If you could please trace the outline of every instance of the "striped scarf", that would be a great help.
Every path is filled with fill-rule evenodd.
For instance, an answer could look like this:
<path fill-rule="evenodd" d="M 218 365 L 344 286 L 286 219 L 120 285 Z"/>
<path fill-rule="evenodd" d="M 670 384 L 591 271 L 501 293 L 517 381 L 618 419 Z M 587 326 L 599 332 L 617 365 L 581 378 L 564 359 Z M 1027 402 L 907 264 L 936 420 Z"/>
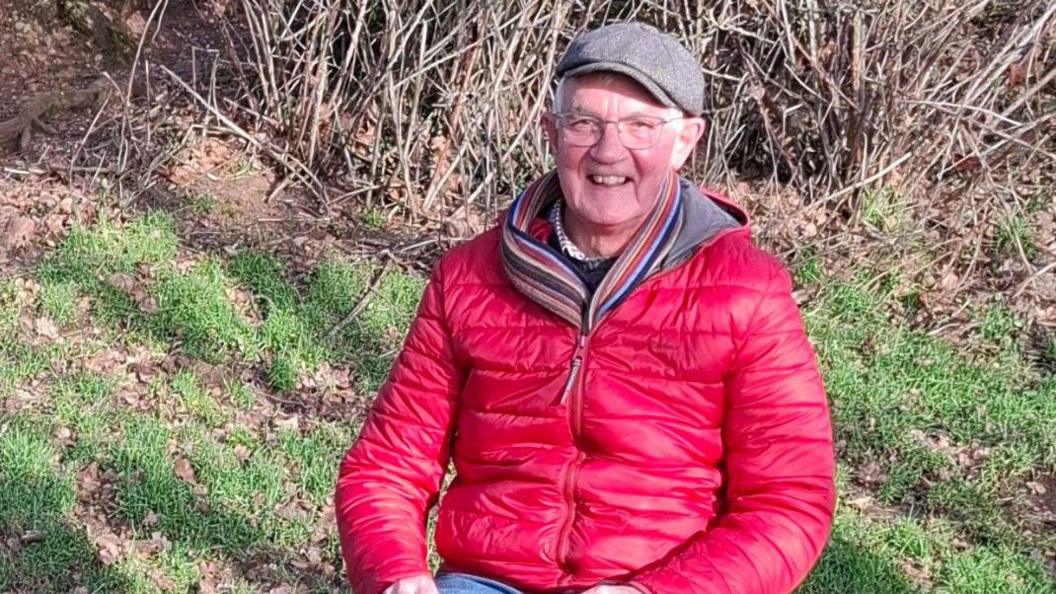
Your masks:
<path fill-rule="evenodd" d="M 670 172 L 661 186 L 659 199 L 634 236 L 617 259 L 592 295 L 579 272 L 552 248 L 529 234 L 530 224 L 551 204 L 562 196 L 557 174 L 552 170 L 528 186 L 514 201 L 503 226 L 501 246 L 501 254 L 508 278 L 519 291 L 548 310 L 573 324 L 584 334 L 589 333 L 605 315 L 625 299 L 630 292 L 658 266 L 671 247 L 683 222 L 683 211 L 677 173 Z"/>

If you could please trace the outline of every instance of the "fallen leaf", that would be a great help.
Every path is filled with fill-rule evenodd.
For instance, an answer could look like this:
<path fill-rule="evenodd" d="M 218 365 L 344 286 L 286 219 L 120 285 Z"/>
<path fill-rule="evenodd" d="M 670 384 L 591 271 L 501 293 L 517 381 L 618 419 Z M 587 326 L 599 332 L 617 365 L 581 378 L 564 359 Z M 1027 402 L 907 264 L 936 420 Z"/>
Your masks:
<path fill-rule="evenodd" d="M 163 590 L 172 590 L 176 588 L 176 582 L 169 576 L 156 569 L 151 569 L 151 576 L 156 585 Z"/>
<path fill-rule="evenodd" d="M 138 308 L 144 313 L 150 314 L 156 312 L 158 308 L 156 301 L 150 294 L 144 285 L 128 274 L 118 273 L 108 275 L 107 280 L 108 283 L 121 291 L 135 302 Z"/>
<path fill-rule="evenodd" d="M 21 247 L 29 242 L 35 232 L 36 224 L 34 220 L 27 217 L 19 216 L 9 220 L 4 231 L 5 245 L 8 249 L 15 249 Z"/>
<path fill-rule="evenodd" d="M 78 484 L 81 489 L 86 492 L 91 493 L 99 489 L 102 483 L 99 478 L 99 467 L 97 462 L 92 462 L 78 473 Z"/>
<path fill-rule="evenodd" d="M 863 496 L 854 498 L 847 501 L 847 504 L 856 509 L 860 510 L 864 510 L 872 506 L 873 500 L 872 496 Z"/>
<path fill-rule="evenodd" d="M 123 555 L 123 549 L 120 541 L 117 536 L 110 534 L 104 534 L 96 539 L 97 553 L 99 560 L 103 565 L 108 566 L 114 565 L 120 560 Z"/>
<path fill-rule="evenodd" d="M 34 323 L 34 327 L 38 335 L 51 339 L 57 339 L 59 335 L 58 329 L 54 322 L 48 318 L 42 317 L 36 319 Z"/>
<path fill-rule="evenodd" d="M 1021 86 L 1025 83 L 1027 71 L 1025 64 L 1021 62 L 1010 64 L 1007 71 L 1007 87 L 1011 89 Z"/>
<path fill-rule="evenodd" d="M 107 283 L 124 292 L 129 293 L 133 291 L 136 285 L 135 279 L 129 275 L 121 273 L 115 273 L 107 277 Z"/>
<path fill-rule="evenodd" d="M 250 450 L 242 444 L 237 444 L 233 449 L 235 456 L 241 461 L 245 462 L 250 458 L 251 454 Z"/>
<path fill-rule="evenodd" d="M 299 417 L 296 415 L 290 415 L 288 416 L 277 416 L 273 418 L 273 424 L 276 429 L 283 429 L 291 431 L 297 431 L 299 427 Z"/>
<path fill-rule="evenodd" d="M 9 551 L 13 552 L 17 552 L 22 548 L 22 544 L 21 540 L 17 537 L 10 537 L 5 541 L 6 547 Z"/>
<path fill-rule="evenodd" d="M 192 484 L 197 484 L 195 474 L 191 464 L 186 458 L 179 458 L 174 465 L 174 474 L 185 482 Z"/>

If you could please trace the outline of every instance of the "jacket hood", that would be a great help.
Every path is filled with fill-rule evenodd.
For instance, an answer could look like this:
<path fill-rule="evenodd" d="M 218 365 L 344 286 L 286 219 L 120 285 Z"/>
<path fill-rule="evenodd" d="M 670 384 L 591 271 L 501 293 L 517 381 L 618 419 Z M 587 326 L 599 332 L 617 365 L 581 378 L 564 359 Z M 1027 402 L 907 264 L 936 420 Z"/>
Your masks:
<path fill-rule="evenodd" d="M 691 257 L 698 248 L 711 242 L 727 229 L 749 229 L 750 219 L 747 212 L 724 196 L 704 188 L 699 188 L 684 178 L 679 179 L 684 220 L 683 224 L 668 254 L 659 268 L 666 270 L 677 266 Z"/>

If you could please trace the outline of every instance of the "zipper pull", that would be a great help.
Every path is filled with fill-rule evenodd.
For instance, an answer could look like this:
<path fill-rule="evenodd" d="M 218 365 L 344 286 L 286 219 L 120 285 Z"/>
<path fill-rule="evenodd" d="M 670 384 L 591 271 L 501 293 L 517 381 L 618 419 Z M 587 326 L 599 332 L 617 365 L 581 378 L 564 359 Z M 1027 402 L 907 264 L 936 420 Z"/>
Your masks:
<path fill-rule="evenodd" d="M 568 395 L 573 387 L 581 362 L 581 356 L 577 356 L 572 362 L 569 374 L 563 389 L 559 400 L 559 404 L 565 404 Z"/>

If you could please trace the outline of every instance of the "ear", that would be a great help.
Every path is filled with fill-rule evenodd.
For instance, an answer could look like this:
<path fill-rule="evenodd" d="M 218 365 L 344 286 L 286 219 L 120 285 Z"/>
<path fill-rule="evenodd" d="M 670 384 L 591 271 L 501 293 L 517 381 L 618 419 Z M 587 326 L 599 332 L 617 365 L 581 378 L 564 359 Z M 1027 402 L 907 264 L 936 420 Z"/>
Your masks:
<path fill-rule="evenodd" d="M 556 151 L 558 135 L 557 130 L 556 119 L 553 113 L 549 112 L 544 112 L 540 117 L 540 124 L 547 141 L 549 153 L 553 156 Z"/>
<path fill-rule="evenodd" d="M 671 156 L 671 167 L 676 170 L 680 169 L 685 162 L 695 149 L 698 143 L 707 129 L 707 123 L 703 118 L 697 117 L 687 117 L 682 120 L 682 128 L 677 132 Z"/>

